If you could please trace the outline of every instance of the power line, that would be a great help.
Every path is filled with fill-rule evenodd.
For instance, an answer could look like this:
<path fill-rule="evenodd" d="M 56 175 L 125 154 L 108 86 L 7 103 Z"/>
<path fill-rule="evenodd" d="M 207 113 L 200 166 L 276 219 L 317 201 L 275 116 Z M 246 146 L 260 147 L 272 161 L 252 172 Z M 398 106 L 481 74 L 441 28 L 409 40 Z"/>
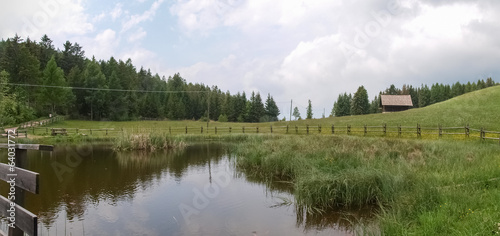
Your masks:
<path fill-rule="evenodd" d="M 210 91 L 175 91 L 155 90 L 136 90 L 116 89 L 97 88 L 77 87 L 61 86 L 41 85 L 26 84 L 8 83 L 0 83 L 0 84 L 17 86 L 34 87 L 55 88 L 70 89 L 85 90 L 100 91 L 104 91 L 125 92 L 134 92 L 155 93 L 197 93 L 212 92 Z"/>

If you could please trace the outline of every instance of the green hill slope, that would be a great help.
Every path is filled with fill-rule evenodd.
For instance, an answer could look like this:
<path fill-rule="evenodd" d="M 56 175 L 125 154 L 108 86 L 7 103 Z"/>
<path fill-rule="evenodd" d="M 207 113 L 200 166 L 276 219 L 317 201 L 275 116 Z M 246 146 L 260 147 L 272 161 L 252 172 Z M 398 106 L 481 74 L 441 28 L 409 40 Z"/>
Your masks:
<path fill-rule="evenodd" d="M 483 127 L 489 130 L 500 130 L 500 86 L 495 86 L 489 88 L 469 93 L 435 104 L 422 108 L 413 109 L 403 112 L 376 114 L 342 117 L 337 117 L 313 120 L 306 120 L 291 122 L 294 125 L 316 125 L 321 124 L 325 126 L 333 124 L 340 126 L 344 126 L 348 124 L 355 126 L 368 125 L 380 125 L 384 123 L 391 125 L 416 126 L 417 122 L 423 127 L 435 127 L 440 124 L 447 127 L 454 126 L 463 126 L 468 123 L 471 127 L 478 128 Z"/>

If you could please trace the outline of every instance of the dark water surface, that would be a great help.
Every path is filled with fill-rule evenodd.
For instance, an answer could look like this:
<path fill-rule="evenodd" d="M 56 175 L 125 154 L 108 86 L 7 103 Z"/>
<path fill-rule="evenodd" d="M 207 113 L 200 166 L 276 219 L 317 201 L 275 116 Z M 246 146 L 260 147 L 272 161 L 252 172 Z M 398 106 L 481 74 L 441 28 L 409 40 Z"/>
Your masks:
<path fill-rule="evenodd" d="M 39 235 L 251 235 L 350 235 L 348 223 L 339 219 L 338 214 L 330 214 L 305 217 L 301 214 L 296 214 L 295 207 L 283 204 L 283 198 L 293 200 L 288 183 L 277 183 L 267 186 L 258 179 L 247 178 L 245 174 L 237 170 L 234 165 L 235 160 L 224 145 L 215 143 L 206 143 L 190 146 L 183 151 L 133 152 L 115 152 L 104 146 L 57 146 L 53 153 L 33 151 L 28 152 L 29 163 L 27 169 L 40 173 L 40 195 L 26 193 L 26 208 L 39 216 Z M 0 190 L 4 197 L 7 193 L 7 185 L 2 181 Z M 2 163 L 6 163 L 7 159 L 5 150 L 0 150 Z"/>

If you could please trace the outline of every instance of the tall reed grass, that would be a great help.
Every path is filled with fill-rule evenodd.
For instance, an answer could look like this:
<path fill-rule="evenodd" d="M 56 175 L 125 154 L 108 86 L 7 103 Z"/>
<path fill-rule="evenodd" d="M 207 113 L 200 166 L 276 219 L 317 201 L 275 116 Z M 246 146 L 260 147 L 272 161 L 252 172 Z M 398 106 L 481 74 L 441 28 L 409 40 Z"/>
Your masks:
<path fill-rule="evenodd" d="M 137 133 L 135 134 L 124 134 L 123 136 L 115 138 L 113 141 L 113 149 L 118 150 L 140 150 L 153 151 L 159 149 L 163 150 L 176 149 L 183 149 L 187 143 L 173 136 L 163 133 Z"/>
<path fill-rule="evenodd" d="M 343 137 L 332 137 L 317 135 L 308 136 L 282 136 L 276 139 L 252 139 L 235 146 L 235 153 L 238 157 L 237 166 L 249 175 L 258 175 L 271 181 L 285 180 L 293 183 L 295 200 L 298 207 L 310 212 L 319 212 L 333 208 L 356 208 L 368 205 L 378 206 L 378 227 L 369 227 L 384 235 L 487 235 L 500 231 L 497 227 L 500 220 L 500 146 L 493 144 L 475 142 L 455 141 L 405 140 L 381 138 Z"/>

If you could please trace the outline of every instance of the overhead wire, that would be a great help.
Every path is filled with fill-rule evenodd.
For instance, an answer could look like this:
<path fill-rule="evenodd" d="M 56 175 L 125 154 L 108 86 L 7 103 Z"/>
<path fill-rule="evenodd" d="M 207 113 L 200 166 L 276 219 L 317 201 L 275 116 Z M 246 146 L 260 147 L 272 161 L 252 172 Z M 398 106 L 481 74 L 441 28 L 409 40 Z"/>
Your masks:
<path fill-rule="evenodd" d="M 99 88 L 78 87 L 64 86 L 41 85 L 28 84 L 8 83 L 7 83 L 0 83 L 0 84 L 17 86 L 34 87 L 55 88 L 70 89 L 85 90 L 100 91 L 104 91 L 125 92 L 134 92 L 155 93 L 200 93 L 211 92 L 209 91 L 203 91 L 199 90 L 195 91 L 178 91 L 156 90 L 135 90 L 121 89 Z"/>

